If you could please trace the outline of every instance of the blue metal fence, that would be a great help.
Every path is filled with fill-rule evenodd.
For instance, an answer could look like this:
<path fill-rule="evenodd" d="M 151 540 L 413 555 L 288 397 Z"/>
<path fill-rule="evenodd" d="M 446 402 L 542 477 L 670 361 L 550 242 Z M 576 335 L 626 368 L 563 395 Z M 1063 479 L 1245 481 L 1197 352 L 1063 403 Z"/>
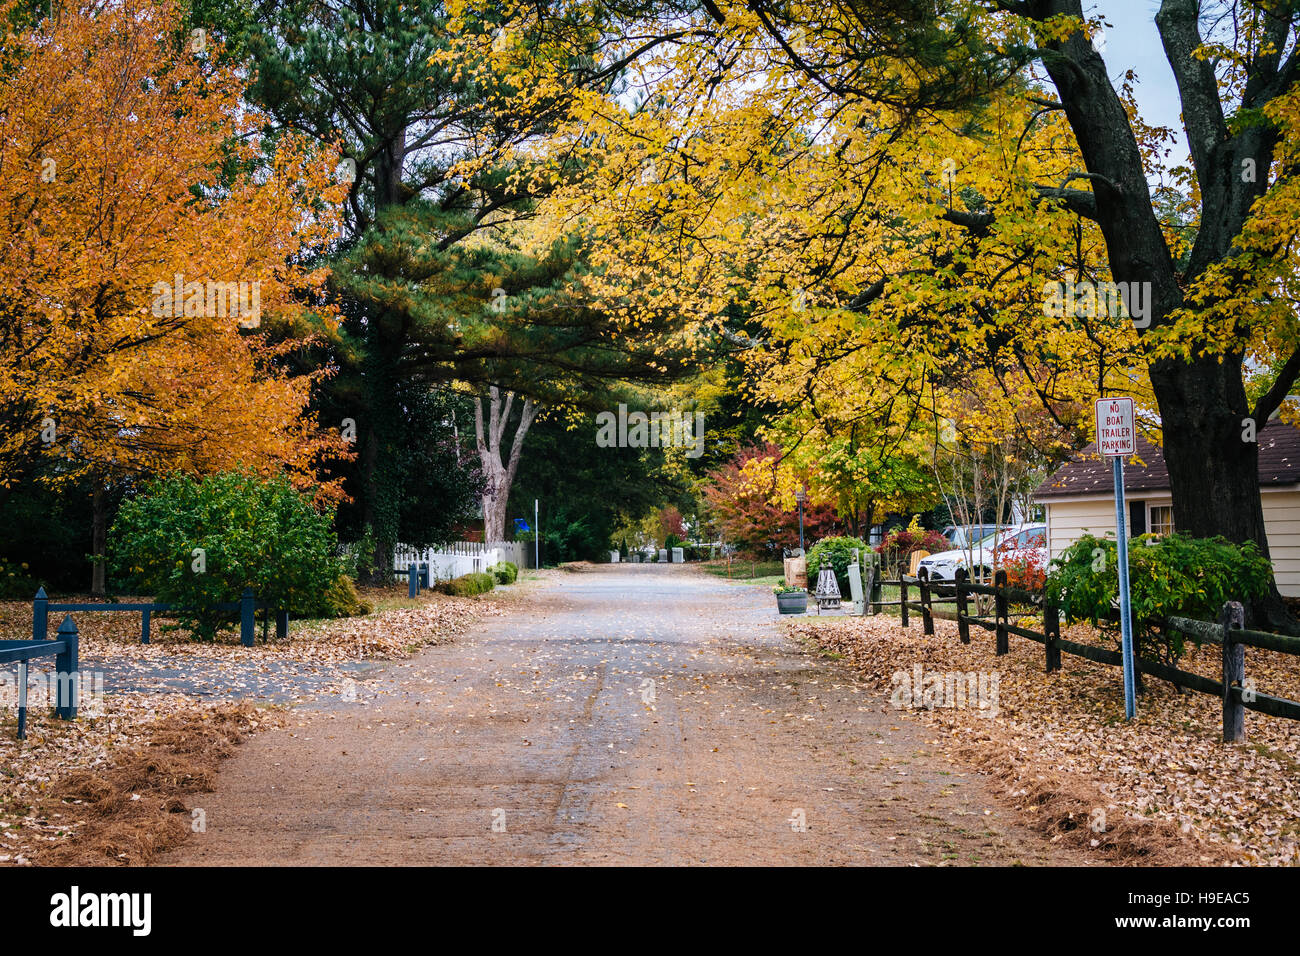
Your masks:
<path fill-rule="evenodd" d="M 54 655 L 57 681 L 56 713 L 61 719 L 72 720 L 77 717 L 79 678 L 79 640 L 76 626 L 69 613 L 58 628 L 58 635 L 54 640 L 36 639 L 30 641 L 0 640 L 0 664 L 19 662 L 18 711 L 18 738 L 23 740 L 26 736 L 27 661 L 36 657 Z"/>
<path fill-rule="evenodd" d="M 33 606 L 33 640 L 41 641 L 47 638 L 49 612 L 89 611 L 93 612 L 116 611 L 141 612 L 141 643 L 150 644 L 151 614 L 193 610 L 185 605 L 154 603 L 50 603 L 43 587 L 35 595 Z M 241 626 L 241 644 L 252 647 L 255 639 L 255 614 L 257 610 L 268 610 L 267 602 L 256 600 L 251 588 L 246 588 L 238 602 L 225 602 L 210 606 L 210 610 L 240 612 Z M 276 609 L 276 637 L 281 640 L 288 636 L 288 612 L 283 609 Z"/>

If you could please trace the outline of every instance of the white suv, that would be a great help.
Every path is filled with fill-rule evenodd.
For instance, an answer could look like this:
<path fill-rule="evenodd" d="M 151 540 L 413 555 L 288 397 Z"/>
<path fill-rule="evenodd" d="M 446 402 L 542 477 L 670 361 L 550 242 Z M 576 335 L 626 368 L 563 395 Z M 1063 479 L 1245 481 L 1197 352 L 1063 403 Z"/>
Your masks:
<path fill-rule="evenodd" d="M 996 563 L 1005 561 L 1008 553 L 1017 558 L 1031 554 L 1036 556 L 1045 568 L 1047 562 L 1046 525 L 1041 522 L 1006 527 L 989 535 L 968 549 L 957 549 L 936 553 L 921 559 L 918 567 L 926 569 L 931 580 L 954 581 L 957 568 L 976 569 L 973 578 L 982 579 L 989 577 Z M 995 547 L 999 550 L 998 562 L 994 558 Z"/>
<path fill-rule="evenodd" d="M 1014 525 L 989 523 L 978 525 L 950 525 L 943 530 L 942 534 L 950 542 L 954 549 L 965 549 L 970 547 L 976 542 L 990 535 L 996 530 L 1004 530 L 1011 529 Z"/>

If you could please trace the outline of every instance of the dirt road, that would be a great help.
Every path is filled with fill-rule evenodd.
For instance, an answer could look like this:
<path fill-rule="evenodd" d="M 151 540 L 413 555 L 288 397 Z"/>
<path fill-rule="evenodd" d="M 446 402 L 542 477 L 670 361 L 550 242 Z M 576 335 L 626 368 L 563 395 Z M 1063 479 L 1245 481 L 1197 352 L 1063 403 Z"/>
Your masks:
<path fill-rule="evenodd" d="M 293 711 L 287 728 L 257 736 L 223 767 L 216 792 L 202 801 L 208 829 L 158 862 L 175 865 L 270 864 L 1065 864 L 1084 861 L 1016 824 L 988 779 L 949 761 L 924 725 L 891 708 L 882 693 L 858 684 L 846 669 L 783 636 L 769 590 L 728 584 L 684 566 L 618 565 L 582 573 L 561 574 L 456 645 L 435 647 L 362 683 L 357 701 L 329 701 Z"/>

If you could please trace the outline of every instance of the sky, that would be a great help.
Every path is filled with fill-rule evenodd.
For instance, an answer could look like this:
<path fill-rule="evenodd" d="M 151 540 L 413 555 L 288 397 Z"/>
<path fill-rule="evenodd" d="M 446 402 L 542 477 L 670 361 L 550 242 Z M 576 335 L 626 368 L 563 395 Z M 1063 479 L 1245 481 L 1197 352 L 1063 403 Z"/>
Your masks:
<path fill-rule="evenodd" d="M 1159 6 L 1158 0 L 1097 0 L 1089 12 L 1103 14 L 1112 27 L 1106 30 L 1105 48 L 1102 54 L 1114 83 L 1130 68 L 1136 71 L 1138 81 L 1135 91 L 1141 114 L 1149 124 L 1171 127 L 1177 135 L 1177 143 L 1167 161 L 1168 166 L 1180 165 L 1186 159 L 1187 146 L 1180 118 L 1181 111 L 1176 84 L 1153 19 Z"/>

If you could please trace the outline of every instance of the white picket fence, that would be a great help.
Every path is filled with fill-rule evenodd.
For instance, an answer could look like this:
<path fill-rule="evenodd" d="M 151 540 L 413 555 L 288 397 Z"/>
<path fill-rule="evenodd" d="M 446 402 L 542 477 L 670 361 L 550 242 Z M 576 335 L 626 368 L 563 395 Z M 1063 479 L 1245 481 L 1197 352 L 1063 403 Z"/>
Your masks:
<path fill-rule="evenodd" d="M 521 568 L 526 567 L 528 543 L 524 542 L 501 542 L 489 545 L 481 542 L 459 541 L 419 550 L 399 544 L 394 555 L 394 571 L 403 575 L 411 565 L 429 564 L 432 581 L 446 580 L 469 573 L 486 572 L 494 565 L 508 560 Z"/>

